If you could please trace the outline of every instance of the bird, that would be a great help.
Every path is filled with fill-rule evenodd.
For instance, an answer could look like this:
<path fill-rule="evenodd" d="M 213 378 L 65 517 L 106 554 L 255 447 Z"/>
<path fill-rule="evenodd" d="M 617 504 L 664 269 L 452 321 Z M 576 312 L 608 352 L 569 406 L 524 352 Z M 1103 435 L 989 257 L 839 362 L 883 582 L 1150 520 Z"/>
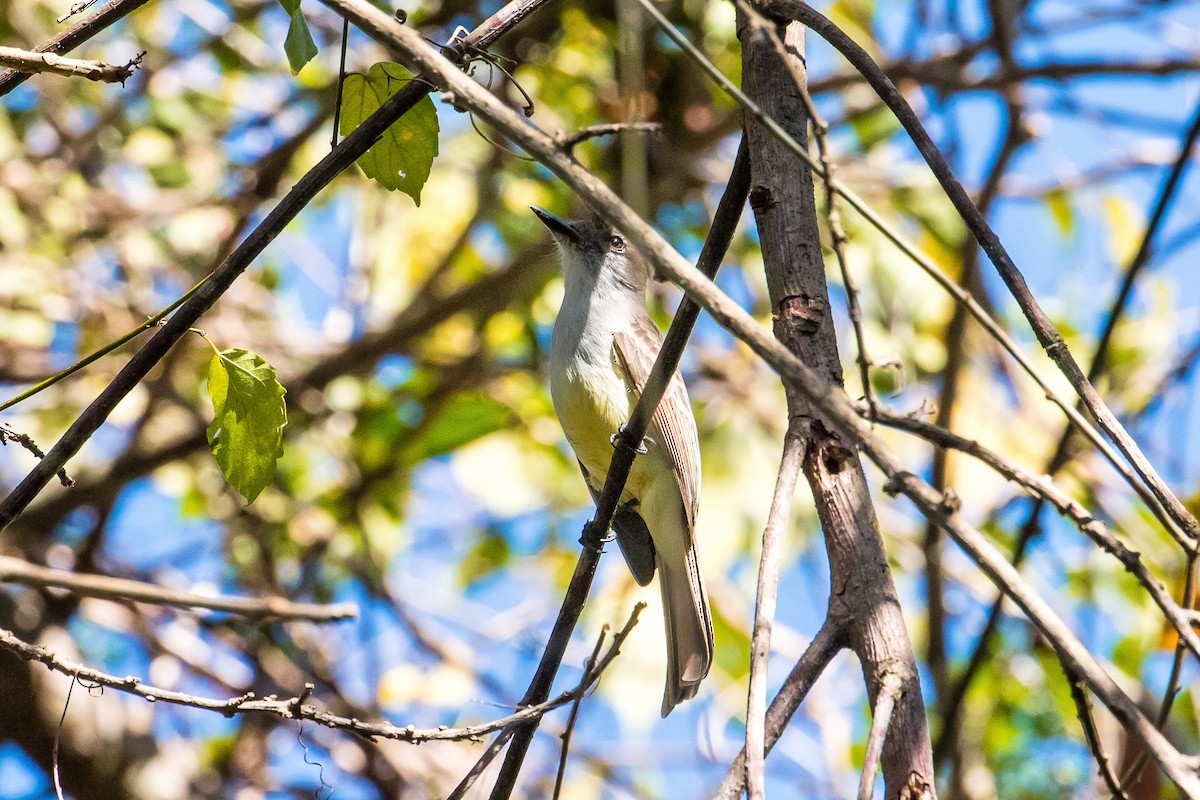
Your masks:
<path fill-rule="evenodd" d="M 614 449 L 615 435 L 631 416 L 662 343 L 662 335 L 646 311 L 645 298 L 649 272 L 645 262 L 621 233 L 598 218 L 571 222 L 536 206 L 531 208 L 556 242 L 564 279 L 564 297 L 553 328 L 549 365 L 549 381 L 553 406 L 594 501 L 602 491 Z M 667 668 L 661 715 L 665 718 L 681 701 L 693 698 L 712 665 L 714 649 L 712 618 L 696 547 L 695 528 L 698 511 L 701 469 L 697 430 L 685 384 L 677 372 L 671 379 L 632 467 L 611 527 L 635 582 L 646 587 L 657 573 L 664 612 L 667 646 Z"/>

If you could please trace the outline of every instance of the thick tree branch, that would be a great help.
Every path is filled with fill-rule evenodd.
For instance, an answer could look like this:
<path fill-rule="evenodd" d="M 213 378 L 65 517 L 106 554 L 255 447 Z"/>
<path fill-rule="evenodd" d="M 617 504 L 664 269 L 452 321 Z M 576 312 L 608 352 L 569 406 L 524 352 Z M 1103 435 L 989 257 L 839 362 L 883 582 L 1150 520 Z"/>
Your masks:
<path fill-rule="evenodd" d="M 757 0 L 771 16 L 803 23 L 831 44 L 860 72 L 905 128 L 950 200 L 1018 303 L 1043 349 L 1067 379 L 1100 428 L 1120 451 L 1188 539 L 1187 547 L 1195 548 L 1200 538 L 1200 525 L 1162 478 L 1099 395 L 1069 351 L 1062 336 L 1029 289 L 1024 277 L 983 215 L 972 201 L 904 98 L 867 52 L 822 14 L 799 0 Z"/>
<path fill-rule="evenodd" d="M 297 603 L 282 597 L 248 598 L 225 596 L 209 596 L 167 588 L 143 582 L 100 575 L 80 574 L 40 566 L 10 556 L 0 556 L 0 583 L 17 583 L 34 587 L 63 589 L 80 596 L 120 601 L 129 601 L 187 609 L 204 609 L 234 614 L 251 619 L 328 622 L 354 618 L 359 614 L 358 606 L 352 603 L 330 604 L 313 604 Z"/>
<path fill-rule="evenodd" d="M 914 657 L 861 462 L 854 448 L 854 437 L 841 432 L 811 400 L 786 381 L 789 427 L 794 428 L 803 468 L 821 524 L 830 566 L 829 618 L 840 621 L 844 640 L 858 657 L 869 697 L 877 698 L 888 674 L 904 679 L 882 758 L 886 797 L 894 799 L 907 792 L 914 798 L 936 796 L 928 725 Z M 748 115 L 745 123 L 754 174 L 750 200 L 758 226 L 776 337 L 813 372 L 840 390 L 843 370 L 839 354 L 820 239 L 812 172 L 761 120 Z M 784 46 L 766 31 L 768 24 L 740 12 L 738 32 L 743 54 L 742 80 L 745 93 L 794 140 L 803 146 L 807 121 L 803 59 L 804 27 L 794 24 L 780 30 Z"/>

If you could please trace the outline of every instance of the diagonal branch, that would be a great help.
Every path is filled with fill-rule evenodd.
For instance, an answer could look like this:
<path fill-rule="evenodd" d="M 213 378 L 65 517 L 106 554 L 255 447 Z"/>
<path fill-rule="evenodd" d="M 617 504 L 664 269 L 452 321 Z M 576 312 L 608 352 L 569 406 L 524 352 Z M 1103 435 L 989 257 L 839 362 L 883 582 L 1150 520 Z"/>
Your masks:
<path fill-rule="evenodd" d="M 766 712 L 764 746 L 765 752 L 769 753 L 812 687 L 834 657 L 843 647 L 838 623 L 827 618 L 784 682 Z M 714 795 L 715 800 L 737 800 L 746 789 L 746 751 L 744 747 L 731 764 Z"/>
<path fill-rule="evenodd" d="M 872 717 L 872 723 L 867 740 L 864 757 L 864 765 L 859 787 L 858 800 L 871 800 L 874 792 L 875 781 L 883 751 L 883 746 L 897 700 L 902 690 L 902 680 L 895 672 L 888 672 L 881 681 L 881 687 L 876 697 Z"/>
<path fill-rule="evenodd" d="M 1111 761 L 1105 753 L 1095 721 L 1090 701 L 1083 681 L 1070 669 L 1064 667 L 1072 698 L 1076 706 L 1077 714 L 1090 751 L 1108 790 L 1114 798 L 1121 800 L 1130 800 L 1114 772 Z"/>
<path fill-rule="evenodd" d="M 357 617 L 360 612 L 354 603 L 324 604 L 297 603 L 282 597 L 250 598 L 226 596 L 211 596 L 167 588 L 144 582 L 101 575 L 88 575 L 39 566 L 14 557 L 0 556 L 0 583 L 15 583 L 42 588 L 64 589 L 76 595 L 119 601 L 131 601 L 187 609 L 204 609 L 234 614 L 251 619 L 328 622 Z"/>
<path fill-rule="evenodd" d="M 1004 459 L 996 453 L 975 441 L 964 438 L 944 428 L 907 416 L 880 411 L 876 419 L 882 424 L 917 435 L 939 448 L 957 450 L 977 459 L 1005 478 L 1017 484 L 1040 501 L 1049 503 L 1097 545 L 1116 559 L 1145 589 L 1179 635 L 1180 647 L 1191 652 L 1200 660 L 1200 636 L 1193 628 L 1193 616 L 1173 599 L 1167 587 L 1149 570 L 1139 554 L 1120 541 L 1107 526 L 1047 477 L 1036 476 Z"/>

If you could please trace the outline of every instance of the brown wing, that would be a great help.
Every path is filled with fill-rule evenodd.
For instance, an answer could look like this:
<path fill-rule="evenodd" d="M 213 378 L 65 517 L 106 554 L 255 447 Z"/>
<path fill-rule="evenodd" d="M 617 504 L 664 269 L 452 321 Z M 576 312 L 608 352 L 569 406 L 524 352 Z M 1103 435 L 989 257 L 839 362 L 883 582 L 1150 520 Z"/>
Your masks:
<path fill-rule="evenodd" d="M 670 456 L 688 517 L 689 530 L 693 529 L 698 511 L 698 496 L 701 473 L 699 448 L 696 427 L 685 385 L 677 371 L 671 378 L 666 391 L 653 416 L 649 436 L 664 447 Z M 614 347 L 618 364 L 625 370 L 627 382 L 639 397 L 647 380 L 662 343 L 662 334 L 648 317 L 639 317 L 627 329 L 614 335 Z"/>

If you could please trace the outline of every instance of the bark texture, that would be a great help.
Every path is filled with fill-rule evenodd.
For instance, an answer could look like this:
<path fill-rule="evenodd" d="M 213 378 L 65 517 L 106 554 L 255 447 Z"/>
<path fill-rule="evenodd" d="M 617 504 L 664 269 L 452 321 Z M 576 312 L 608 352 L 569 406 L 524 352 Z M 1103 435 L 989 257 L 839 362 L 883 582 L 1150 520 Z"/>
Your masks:
<path fill-rule="evenodd" d="M 831 568 L 830 622 L 840 631 L 840 640 L 858 656 L 873 707 L 884 675 L 895 674 L 903 684 L 884 746 L 881 765 L 887 798 L 935 798 L 929 733 L 912 650 L 860 460 L 851 442 L 843 440 L 812 406 L 795 392 L 788 392 L 789 415 L 804 436 L 804 473 L 812 491 L 823 530 Z M 842 371 L 830 306 L 818 226 L 812 173 L 761 124 L 748 117 L 745 124 L 751 158 L 752 179 L 750 198 L 760 236 L 777 337 L 807 365 L 840 386 Z M 798 141 L 806 142 L 807 117 L 789 66 L 780 62 L 770 42 L 741 18 L 738 32 L 743 48 L 743 90 Z M 796 72 L 803 77 L 803 27 L 793 24 L 781 30 Z"/>

